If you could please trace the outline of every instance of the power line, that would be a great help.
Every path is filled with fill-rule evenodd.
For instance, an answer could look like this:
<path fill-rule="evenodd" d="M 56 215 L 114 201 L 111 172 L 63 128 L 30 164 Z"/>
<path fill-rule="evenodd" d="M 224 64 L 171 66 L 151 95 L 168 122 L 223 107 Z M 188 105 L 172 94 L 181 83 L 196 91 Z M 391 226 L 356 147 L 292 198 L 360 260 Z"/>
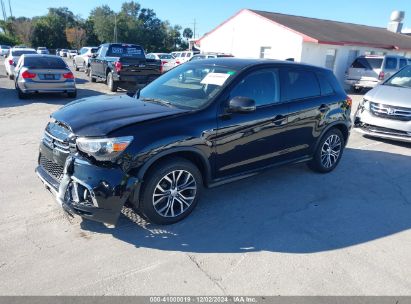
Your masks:
<path fill-rule="evenodd" d="M 10 14 L 11 19 L 13 17 L 11 5 L 10 0 L 8 0 Z"/>

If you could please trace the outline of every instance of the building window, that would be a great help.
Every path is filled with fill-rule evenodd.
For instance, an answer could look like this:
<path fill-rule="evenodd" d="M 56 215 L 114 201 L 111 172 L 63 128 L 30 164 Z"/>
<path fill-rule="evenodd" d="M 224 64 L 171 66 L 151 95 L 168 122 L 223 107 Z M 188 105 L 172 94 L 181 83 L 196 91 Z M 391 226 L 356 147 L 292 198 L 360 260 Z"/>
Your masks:
<path fill-rule="evenodd" d="M 270 58 L 271 52 L 271 47 L 260 47 L 260 58 Z"/>
<path fill-rule="evenodd" d="M 336 49 L 328 49 L 326 53 L 325 66 L 327 68 L 331 70 L 334 70 L 334 66 L 336 57 L 336 53 L 337 53 Z"/>

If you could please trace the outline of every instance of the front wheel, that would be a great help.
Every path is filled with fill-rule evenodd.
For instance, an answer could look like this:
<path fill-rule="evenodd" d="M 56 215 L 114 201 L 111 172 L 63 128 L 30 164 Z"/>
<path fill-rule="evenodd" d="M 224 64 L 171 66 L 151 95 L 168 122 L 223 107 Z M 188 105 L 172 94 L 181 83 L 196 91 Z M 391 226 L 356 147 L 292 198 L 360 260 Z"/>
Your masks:
<path fill-rule="evenodd" d="M 331 129 L 322 137 L 312 160 L 308 164 L 309 168 L 317 172 L 322 173 L 326 173 L 330 172 L 335 169 L 339 162 L 342 156 L 345 145 L 345 140 L 340 130 L 336 129 Z"/>
<path fill-rule="evenodd" d="M 155 166 L 148 174 L 142 187 L 139 205 L 139 211 L 151 222 L 162 225 L 175 223 L 187 217 L 193 210 L 198 202 L 202 188 L 202 177 L 197 167 L 189 161 L 181 158 L 174 158 L 162 162 Z"/>

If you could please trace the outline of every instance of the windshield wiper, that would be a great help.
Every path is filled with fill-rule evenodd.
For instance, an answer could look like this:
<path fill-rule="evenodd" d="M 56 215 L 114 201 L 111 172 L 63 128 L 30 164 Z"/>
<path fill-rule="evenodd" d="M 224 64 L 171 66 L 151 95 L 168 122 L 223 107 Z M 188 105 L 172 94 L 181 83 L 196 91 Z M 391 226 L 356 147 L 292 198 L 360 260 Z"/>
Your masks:
<path fill-rule="evenodd" d="M 173 105 L 168 101 L 156 98 L 141 98 L 142 101 L 146 102 L 150 102 L 159 104 L 164 105 L 169 107 L 173 107 Z"/>

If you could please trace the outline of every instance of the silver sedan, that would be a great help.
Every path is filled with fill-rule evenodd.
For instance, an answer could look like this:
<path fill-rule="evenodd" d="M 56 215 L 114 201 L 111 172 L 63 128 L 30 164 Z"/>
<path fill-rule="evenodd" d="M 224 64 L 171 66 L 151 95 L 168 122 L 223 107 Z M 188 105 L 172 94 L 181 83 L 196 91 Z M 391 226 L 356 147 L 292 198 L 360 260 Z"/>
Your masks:
<path fill-rule="evenodd" d="M 19 98 L 24 99 L 28 94 L 39 93 L 66 93 L 69 98 L 75 98 L 77 95 L 75 80 L 74 76 L 64 61 L 64 60 L 57 56 L 51 55 L 22 55 L 16 67 L 15 74 L 15 85 Z"/>
<path fill-rule="evenodd" d="M 411 66 L 408 65 L 388 79 L 384 83 L 369 91 L 364 97 L 358 108 L 355 117 L 355 130 L 370 136 L 406 142 L 411 142 Z"/>

